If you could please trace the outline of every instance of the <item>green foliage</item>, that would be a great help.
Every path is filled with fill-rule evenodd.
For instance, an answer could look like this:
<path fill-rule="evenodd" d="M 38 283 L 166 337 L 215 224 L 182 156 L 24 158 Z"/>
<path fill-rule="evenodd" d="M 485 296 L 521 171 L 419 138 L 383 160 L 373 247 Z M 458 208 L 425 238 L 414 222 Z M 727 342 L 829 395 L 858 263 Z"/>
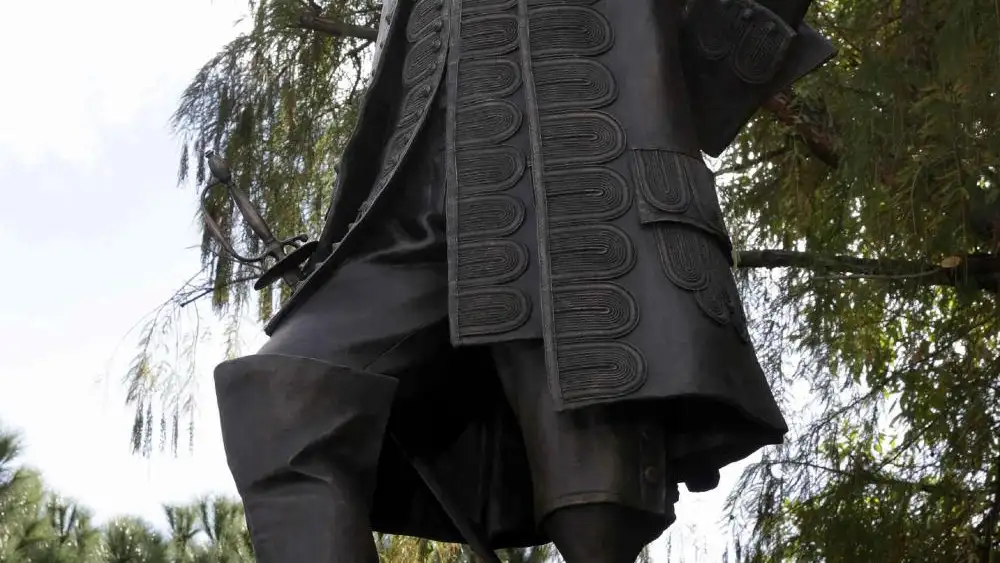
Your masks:
<path fill-rule="evenodd" d="M 247 193 L 277 234 L 287 235 L 305 232 L 317 237 L 328 204 L 335 175 L 334 164 L 350 134 L 367 83 L 370 41 L 351 37 L 335 37 L 296 27 L 301 14 L 317 14 L 315 9 L 301 0 L 249 0 L 247 28 L 202 67 L 184 92 L 172 124 L 182 144 L 178 180 L 202 188 L 207 182 L 203 153 L 213 148 L 230 162 L 234 183 Z M 196 384 L 194 359 L 198 345 L 209 337 L 197 306 L 200 297 L 211 297 L 212 310 L 224 320 L 226 345 L 230 356 L 238 354 L 238 334 L 241 321 L 250 310 L 260 319 L 268 318 L 284 294 L 267 289 L 257 295 L 250 286 L 259 270 L 220 255 L 218 245 L 205 234 L 202 238 L 202 268 L 169 299 L 144 320 L 139 332 L 139 348 L 125 379 L 127 402 L 136 411 L 132 434 L 134 451 L 148 456 L 158 444 L 176 451 L 182 438 L 191 439 L 194 407 L 190 397 Z M 246 256 L 258 255 L 261 249 L 223 189 L 215 189 L 206 207 L 239 251 Z M 338 0 L 324 3 L 319 10 L 326 17 L 362 26 L 375 27 L 381 6 L 372 0 Z"/>
<path fill-rule="evenodd" d="M 137 518 L 119 518 L 108 524 L 105 536 L 104 556 L 106 563 L 165 563 L 169 562 L 167 543 L 163 536 L 151 529 L 147 523 Z"/>
<path fill-rule="evenodd" d="M 315 232 L 325 214 L 335 173 L 334 160 L 348 139 L 366 83 L 362 53 L 369 41 L 354 38 L 334 37 L 295 27 L 300 14 L 314 11 L 303 2 L 291 0 L 249 1 L 252 18 L 250 29 L 235 39 L 201 69 L 186 90 L 172 122 L 183 141 L 178 181 L 193 179 L 198 185 L 206 182 L 203 153 L 214 148 L 230 162 L 236 185 L 246 191 L 278 233 Z M 253 273 L 251 268 L 219 256 L 215 243 L 205 236 L 202 245 L 204 265 L 210 269 L 214 292 L 211 299 L 217 311 L 245 306 L 249 298 L 248 284 L 234 281 Z M 259 253 L 259 240 L 236 219 L 236 209 L 220 189 L 208 207 L 233 240 L 251 255 Z M 375 25 L 379 6 L 368 0 L 349 0 L 330 3 L 321 10 L 328 17 L 361 25 Z M 277 297 L 266 293 L 260 301 L 260 318 L 268 317 Z"/>
<path fill-rule="evenodd" d="M 791 393 L 787 412 L 795 427 L 791 442 L 769 454 L 746 474 L 730 502 L 757 523 L 750 533 L 755 561 L 995 561 L 999 556 L 996 517 L 1000 507 L 1000 393 L 996 295 L 967 288 L 931 287 L 919 279 L 848 278 L 787 270 L 774 274 L 748 276 L 745 292 L 752 310 L 782 311 L 757 325 L 761 354 L 782 389 Z M 814 6 L 813 23 L 836 42 L 841 54 L 836 61 L 797 87 L 796 108 L 813 127 L 833 132 L 840 164 L 834 169 L 819 161 L 792 130 L 772 119 L 758 118 L 720 165 L 731 170 L 761 154 L 774 156 L 727 178 L 721 188 L 728 202 L 727 217 L 743 244 L 801 250 L 820 255 L 852 255 L 879 260 L 900 259 L 936 263 L 947 257 L 994 251 L 994 242 L 975 237 L 966 220 L 970 195 L 995 190 L 1000 154 L 1000 66 L 1000 13 L 993 2 L 825 0 Z"/>

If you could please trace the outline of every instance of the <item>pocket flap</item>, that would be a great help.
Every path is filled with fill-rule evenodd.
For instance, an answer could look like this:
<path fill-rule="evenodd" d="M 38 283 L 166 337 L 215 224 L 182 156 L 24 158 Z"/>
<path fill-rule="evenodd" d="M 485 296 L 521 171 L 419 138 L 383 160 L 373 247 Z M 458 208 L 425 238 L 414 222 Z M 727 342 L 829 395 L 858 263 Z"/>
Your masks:
<path fill-rule="evenodd" d="M 731 252 L 732 244 L 724 221 L 715 187 L 714 175 L 700 158 L 677 152 L 657 149 L 632 150 L 632 169 L 636 194 L 636 205 L 641 224 L 661 223 L 665 222 L 686 224 L 705 232 L 720 243 L 727 252 Z"/>

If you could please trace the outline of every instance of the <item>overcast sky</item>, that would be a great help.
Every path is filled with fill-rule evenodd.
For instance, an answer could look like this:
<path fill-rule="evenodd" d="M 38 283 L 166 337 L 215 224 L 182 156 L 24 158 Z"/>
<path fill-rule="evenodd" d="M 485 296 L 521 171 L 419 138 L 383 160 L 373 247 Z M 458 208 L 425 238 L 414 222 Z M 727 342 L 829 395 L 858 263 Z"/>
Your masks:
<path fill-rule="evenodd" d="M 130 454 L 128 440 L 132 414 L 124 408 L 120 380 L 135 350 L 126 334 L 140 318 L 164 300 L 198 268 L 194 191 L 175 187 L 178 146 L 166 126 L 181 91 L 200 65 L 235 34 L 234 24 L 245 6 L 245 0 L 51 0 L 5 3 L 0 21 L 0 68 L 5 78 L 0 98 L 0 198 L 0 296 L 0 424 L 21 431 L 27 444 L 25 460 L 42 471 L 50 487 L 92 508 L 100 521 L 122 513 L 142 516 L 162 526 L 162 503 L 187 501 L 206 493 L 235 494 L 222 450 L 211 380 L 212 363 L 223 355 L 219 347 L 206 351 L 210 361 L 203 363 L 195 450 L 175 458 L 163 455 L 145 461 Z M 717 493 L 685 496 L 678 510 L 682 518 L 672 531 L 683 544 L 702 546 L 699 556 L 686 561 L 719 561 L 721 503 L 740 468 L 730 467 Z M 680 560 L 666 557 L 661 540 L 656 561 Z M 259 327 L 251 326 L 248 341 L 259 340 Z"/>

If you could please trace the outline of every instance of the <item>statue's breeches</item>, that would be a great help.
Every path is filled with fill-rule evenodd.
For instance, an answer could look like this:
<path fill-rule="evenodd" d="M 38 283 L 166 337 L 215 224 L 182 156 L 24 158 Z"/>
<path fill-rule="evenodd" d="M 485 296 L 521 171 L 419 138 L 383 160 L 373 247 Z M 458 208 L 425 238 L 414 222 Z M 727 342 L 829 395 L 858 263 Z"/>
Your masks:
<path fill-rule="evenodd" d="M 465 514 L 472 515 L 498 546 L 539 542 L 537 522 L 560 506 L 610 501 L 660 516 L 665 527 L 672 521 L 678 483 L 669 472 L 663 423 L 655 416 L 623 416 L 612 408 L 562 414 L 555 407 L 547 387 L 544 347 L 541 339 L 455 348 L 450 341 L 448 317 L 448 266 L 444 241 L 444 184 L 438 180 L 442 167 L 433 165 L 445 138 L 435 134 L 443 112 L 432 114 L 418 149 L 388 198 L 366 230 L 365 244 L 357 247 L 356 255 L 281 324 L 259 354 L 265 356 L 304 357 L 377 377 L 388 375 L 399 381 L 388 430 L 409 449 L 431 461 Z M 462 541 L 446 517 L 387 439 L 380 458 L 371 523 L 379 531 Z"/>

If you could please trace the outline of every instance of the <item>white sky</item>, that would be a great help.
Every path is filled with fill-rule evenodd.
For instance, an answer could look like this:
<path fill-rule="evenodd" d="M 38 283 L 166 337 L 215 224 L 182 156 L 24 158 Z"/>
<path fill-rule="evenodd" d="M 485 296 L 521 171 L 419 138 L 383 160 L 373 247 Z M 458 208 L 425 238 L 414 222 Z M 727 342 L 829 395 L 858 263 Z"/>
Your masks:
<path fill-rule="evenodd" d="M 196 444 L 193 454 L 144 460 L 130 455 L 128 438 L 131 422 L 118 382 L 134 350 L 124 334 L 197 269 L 195 206 L 194 192 L 175 188 L 178 147 L 166 126 L 182 89 L 204 61 L 236 33 L 233 26 L 245 5 L 244 0 L 88 0 L 5 2 L 0 20 L 0 71 L 6 79 L 0 95 L 0 195 L 0 295 L 6 296 L 0 307 L 0 424 L 21 431 L 27 443 L 26 462 L 42 471 L 50 487 L 91 507 L 99 519 L 134 513 L 162 525 L 162 503 L 187 501 L 205 493 L 235 494 L 222 451 L 211 379 L 212 361 L 203 362 Z M 729 467 L 717 492 L 685 496 L 678 508 L 681 519 L 670 532 L 686 549 L 685 561 L 720 561 L 722 502 L 741 467 Z M 658 562 L 667 562 L 661 539 L 656 549 Z M 248 339 L 260 338 L 252 325 Z"/>

